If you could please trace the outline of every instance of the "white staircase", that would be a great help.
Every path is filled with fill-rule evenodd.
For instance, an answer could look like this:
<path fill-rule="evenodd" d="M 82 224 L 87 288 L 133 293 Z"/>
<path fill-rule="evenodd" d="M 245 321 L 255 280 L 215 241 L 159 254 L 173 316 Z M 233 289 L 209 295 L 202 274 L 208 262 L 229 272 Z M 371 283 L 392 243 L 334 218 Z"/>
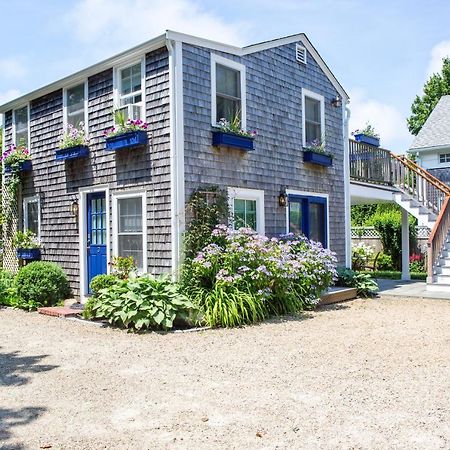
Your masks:
<path fill-rule="evenodd" d="M 432 271 L 433 271 L 431 279 L 427 286 L 427 289 L 433 291 L 450 292 L 450 232 L 447 235 L 436 262 L 433 265 Z"/>
<path fill-rule="evenodd" d="M 410 214 L 418 220 L 418 226 L 425 226 L 432 230 L 436 222 L 437 215 L 420 204 L 418 200 L 408 194 L 401 192 L 393 195 L 395 202 L 408 212 Z"/>

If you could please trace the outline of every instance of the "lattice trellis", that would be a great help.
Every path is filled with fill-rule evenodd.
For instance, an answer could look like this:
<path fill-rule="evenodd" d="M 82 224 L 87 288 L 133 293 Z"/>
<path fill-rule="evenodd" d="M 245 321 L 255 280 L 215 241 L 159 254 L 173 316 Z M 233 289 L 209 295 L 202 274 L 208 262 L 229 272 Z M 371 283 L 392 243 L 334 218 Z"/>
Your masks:
<path fill-rule="evenodd" d="M 20 187 L 15 200 L 10 194 L 5 184 L 5 176 L 3 182 L 2 203 L 4 220 L 3 227 L 3 268 L 12 272 L 16 273 L 18 269 L 18 262 L 15 249 L 12 243 L 14 236 L 19 228 L 20 212 L 18 207 L 21 196 Z"/>
<path fill-rule="evenodd" d="M 379 239 L 380 237 L 378 233 L 374 227 L 351 227 L 351 237 L 354 239 Z M 430 235 L 431 231 L 428 227 L 424 226 L 417 226 L 416 229 L 417 234 L 417 238 L 422 239 L 427 239 Z"/>

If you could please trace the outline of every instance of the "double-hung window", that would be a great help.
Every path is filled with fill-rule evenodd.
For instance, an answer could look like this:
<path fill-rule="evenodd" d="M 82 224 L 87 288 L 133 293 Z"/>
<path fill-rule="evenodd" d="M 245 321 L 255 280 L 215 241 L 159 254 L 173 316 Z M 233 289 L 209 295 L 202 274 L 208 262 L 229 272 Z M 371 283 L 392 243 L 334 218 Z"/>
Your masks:
<path fill-rule="evenodd" d="M 303 234 L 308 238 L 322 243 L 324 247 L 328 247 L 328 223 L 327 198 L 318 196 L 288 194 L 288 232 L 298 234 Z"/>
<path fill-rule="evenodd" d="M 450 163 L 450 153 L 445 153 L 447 154 L 440 154 L 439 157 L 439 161 L 441 164 L 446 163 Z"/>
<path fill-rule="evenodd" d="M 36 235 L 39 240 L 40 236 L 40 202 L 38 196 L 34 196 L 32 197 L 25 197 L 23 200 L 23 226 L 25 231 L 31 231 Z"/>
<path fill-rule="evenodd" d="M 117 69 L 116 73 L 117 81 L 117 102 L 116 107 L 123 112 L 126 119 L 140 119 L 144 120 L 143 107 L 143 99 L 145 91 L 143 73 L 144 75 L 144 64 L 142 60 L 132 65 Z"/>
<path fill-rule="evenodd" d="M 302 91 L 303 123 L 303 146 L 307 146 L 312 144 L 321 142 L 324 138 L 324 97 L 313 92 L 303 89 Z"/>
<path fill-rule="evenodd" d="M 79 129 L 80 125 L 83 121 L 85 130 L 87 133 L 87 83 L 83 83 L 64 90 L 64 122 L 65 128 L 69 125 Z"/>
<path fill-rule="evenodd" d="M 265 230 L 264 217 L 264 191 L 260 190 L 237 188 L 228 188 L 229 205 L 232 225 L 235 229 L 243 227 L 251 228 L 263 235 Z"/>
<path fill-rule="evenodd" d="M 245 66 L 241 64 L 211 53 L 212 98 L 212 124 L 216 125 L 221 119 L 225 119 L 231 122 L 237 118 L 239 120 L 241 127 L 245 129 L 246 125 L 246 103 Z"/>
<path fill-rule="evenodd" d="M 29 111 L 28 106 L 24 106 L 24 107 L 14 110 L 14 141 L 16 145 L 23 145 L 29 148 Z"/>
<path fill-rule="evenodd" d="M 139 271 L 143 272 L 147 269 L 146 252 L 146 219 L 145 192 L 138 194 L 126 194 L 115 196 L 113 206 L 114 208 L 113 213 L 115 217 L 115 254 L 124 257 L 132 256 Z"/>

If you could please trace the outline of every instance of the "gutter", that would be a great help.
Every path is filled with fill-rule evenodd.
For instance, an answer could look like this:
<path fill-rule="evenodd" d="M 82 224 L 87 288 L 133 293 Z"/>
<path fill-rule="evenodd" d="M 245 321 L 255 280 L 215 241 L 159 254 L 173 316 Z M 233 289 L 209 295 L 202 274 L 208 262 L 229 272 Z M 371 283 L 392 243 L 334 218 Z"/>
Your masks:
<path fill-rule="evenodd" d="M 351 111 L 347 102 L 345 106 L 343 101 L 343 127 L 344 149 L 344 166 L 343 170 L 344 174 L 344 201 L 345 209 L 344 207 L 345 215 L 345 266 L 351 269 L 352 261 L 351 238 L 351 209 L 350 186 L 350 170 L 349 147 L 349 140 L 348 136 L 349 130 L 349 120 L 351 115 Z"/>

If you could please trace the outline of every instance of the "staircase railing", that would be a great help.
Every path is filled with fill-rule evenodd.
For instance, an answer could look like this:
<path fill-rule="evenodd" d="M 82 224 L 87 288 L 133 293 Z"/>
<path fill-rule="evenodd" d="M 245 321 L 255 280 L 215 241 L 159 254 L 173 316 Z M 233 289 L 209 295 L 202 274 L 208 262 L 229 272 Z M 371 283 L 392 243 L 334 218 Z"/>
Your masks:
<path fill-rule="evenodd" d="M 436 265 L 442 250 L 444 244 L 447 238 L 450 226 L 450 198 L 448 195 L 444 201 L 443 205 L 429 238 L 428 243 L 428 259 L 427 276 L 428 274 L 427 282 L 431 283 L 433 276 L 433 269 Z"/>
<path fill-rule="evenodd" d="M 413 197 L 422 205 L 429 210 L 437 214 L 441 211 L 446 197 L 450 195 L 450 188 L 444 183 L 432 175 L 413 161 L 403 156 L 398 156 L 391 153 L 392 163 L 392 184 Z"/>

